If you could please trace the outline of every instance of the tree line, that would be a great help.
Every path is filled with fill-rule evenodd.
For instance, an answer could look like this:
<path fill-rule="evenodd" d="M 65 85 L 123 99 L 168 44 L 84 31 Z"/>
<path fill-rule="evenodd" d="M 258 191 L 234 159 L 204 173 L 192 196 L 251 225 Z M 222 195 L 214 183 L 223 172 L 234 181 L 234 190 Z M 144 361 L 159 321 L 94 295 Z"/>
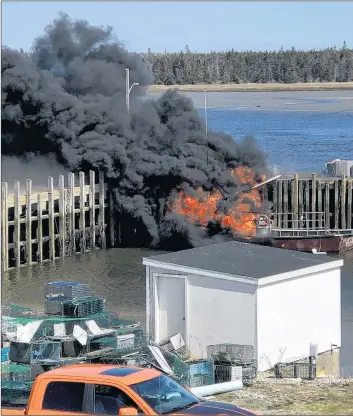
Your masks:
<path fill-rule="evenodd" d="M 154 53 L 150 51 L 141 55 L 145 63 L 154 75 L 154 83 L 168 85 L 230 83 L 300 83 L 323 82 L 346 82 L 353 81 L 353 49 L 348 49 L 345 42 L 341 48 L 328 48 L 320 50 L 298 50 L 294 48 L 287 50 L 256 52 L 252 51 L 238 52 L 233 49 L 229 51 L 204 53 L 191 52 L 187 45 L 183 51 L 176 53 Z"/>

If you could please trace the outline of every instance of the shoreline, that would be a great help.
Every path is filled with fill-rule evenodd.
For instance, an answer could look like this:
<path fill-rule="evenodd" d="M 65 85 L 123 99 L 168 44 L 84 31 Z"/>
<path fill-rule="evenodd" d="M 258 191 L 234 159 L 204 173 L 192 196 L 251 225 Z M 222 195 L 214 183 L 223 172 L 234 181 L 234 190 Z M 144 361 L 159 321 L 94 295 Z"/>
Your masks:
<path fill-rule="evenodd" d="M 147 88 L 147 92 L 152 93 L 161 93 L 171 89 L 175 89 L 184 92 L 204 92 L 202 91 L 211 92 L 269 92 L 292 91 L 342 91 L 353 90 L 353 82 L 338 82 L 336 83 L 329 82 L 325 83 L 307 83 L 285 84 L 257 84 L 253 83 L 245 84 L 206 84 L 184 85 L 152 85 Z"/>

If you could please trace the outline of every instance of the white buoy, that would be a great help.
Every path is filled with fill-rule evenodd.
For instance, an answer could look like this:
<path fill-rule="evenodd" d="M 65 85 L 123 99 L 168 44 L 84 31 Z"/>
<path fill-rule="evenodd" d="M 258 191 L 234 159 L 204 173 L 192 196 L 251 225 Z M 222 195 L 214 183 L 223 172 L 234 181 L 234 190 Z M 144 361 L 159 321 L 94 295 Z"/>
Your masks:
<path fill-rule="evenodd" d="M 313 248 L 312 251 L 313 254 L 325 255 L 328 253 L 326 252 L 318 252 L 317 249 Z"/>

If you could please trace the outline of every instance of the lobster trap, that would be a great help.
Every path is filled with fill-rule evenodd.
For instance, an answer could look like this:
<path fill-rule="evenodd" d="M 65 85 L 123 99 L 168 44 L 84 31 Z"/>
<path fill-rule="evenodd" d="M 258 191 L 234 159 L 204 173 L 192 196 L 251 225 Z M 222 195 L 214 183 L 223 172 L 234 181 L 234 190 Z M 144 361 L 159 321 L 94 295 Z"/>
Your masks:
<path fill-rule="evenodd" d="M 8 363 L 2 363 L 1 368 L 1 381 L 3 386 L 6 381 L 8 386 L 15 386 L 17 382 L 28 382 L 33 381 L 32 378 L 31 366 L 29 364 L 25 365 L 26 364 Z"/>
<path fill-rule="evenodd" d="M 108 312 L 104 312 L 101 314 L 97 314 L 94 318 L 97 324 L 102 328 L 107 328 L 117 330 L 117 332 L 122 334 L 128 331 L 137 329 L 141 329 L 141 326 L 139 322 L 133 320 L 121 319 L 113 313 Z"/>
<path fill-rule="evenodd" d="M 236 366 L 232 365 L 229 363 L 226 363 L 222 364 L 215 364 L 214 367 L 215 383 L 220 383 L 233 381 L 238 380 L 242 380 L 243 376 L 242 370 L 244 369 L 240 366 Z"/>
<path fill-rule="evenodd" d="M 45 283 L 44 290 L 44 294 L 46 299 L 50 299 L 59 297 L 73 300 L 74 299 L 90 297 L 91 293 L 90 285 L 82 283 L 74 282 L 58 281 L 53 282 Z"/>
<path fill-rule="evenodd" d="M 34 377 L 33 371 L 30 365 L 17 364 L 13 363 L 3 363 L 1 367 L 1 404 L 6 406 L 6 405 L 26 407 L 26 405 L 32 388 Z"/>
<path fill-rule="evenodd" d="M 275 372 L 275 378 L 291 378 L 312 379 L 316 379 L 316 364 L 308 362 L 297 362 L 293 363 L 280 363 L 276 364 L 274 368 Z"/>
<path fill-rule="evenodd" d="M 29 343 L 17 342 L 10 342 L 9 353 L 9 358 L 11 362 L 14 362 L 24 364 L 42 363 L 45 364 L 57 364 L 60 362 L 61 354 L 61 342 L 51 341 L 40 341 L 36 342 Z"/>
<path fill-rule="evenodd" d="M 225 343 L 223 344 L 210 345 L 206 347 L 207 357 L 216 360 L 225 362 L 229 362 L 236 365 L 250 365 L 254 363 L 255 359 L 255 349 L 253 345 L 230 344 Z"/>
<path fill-rule="evenodd" d="M 159 342 L 159 346 L 161 347 L 163 351 L 174 353 L 185 360 L 189 358 L 190 357 L 190 353 L 180 333 L 178 333 L 166 338 Z"/>
<path fill-rule="evenodd" d="M 186 363 L 187 371 L 187 385 L 192 388 L 201 386 L 210 385 L 215 383 L 215 379 L 214 362 L 211 360 L 199 360 Z"/>
<path fill-rule="evenodd" d="M 113 351 L 117 351 L 117 337 L 113 335 L 114 336 L 105 336 L 97 338 L 95 338 L 89 341 L 88 351 L 89 350 L 91 352 L 101 350 L 108 348 L 109 348 Z"/>
<path fill-rule="evenodd" d="M 65 297 L 61 297 L 45 299 L 44 306 L 44 310 L 45 314 L 50 315 L 56 315 L 73 318 L 82 318 L 97 314 L 103 312 L 105 303 L 105 299 L 91 296 L 91 297 L 68 299 Z"/>
<path fill-rule="evenodd" d="M 34 310 L 29 308 L 13 304 L 9 304 L 7 305 L 3 305 L 2 308 L 2 317 L 15 318 L 30 316 L 36 315 L 37 311 Z"/>

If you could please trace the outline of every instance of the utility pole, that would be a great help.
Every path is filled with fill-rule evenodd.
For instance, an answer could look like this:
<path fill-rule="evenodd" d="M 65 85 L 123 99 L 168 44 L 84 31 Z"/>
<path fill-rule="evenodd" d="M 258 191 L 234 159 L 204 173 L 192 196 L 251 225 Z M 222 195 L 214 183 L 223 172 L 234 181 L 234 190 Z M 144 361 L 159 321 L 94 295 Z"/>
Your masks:
<path fill-rule="evenodd" d="M 208 152 L 209 148 L 208 141 L 208 126 L 207 109 L 207 97 L 206 90 L 204 90 L 204 102 L 205 120 L 205 131 L 206 147 L 206 154 L 207 166 L 209 162 Z"/>
<path fill-rule="evenodd" d="M 133 87 L 139 85 L 139 83 L 133 83 L 130 87 L 130 79 L 129 68 L 126 68 L 125 70 L 126 88 L 126 107 L 128 115 L 130 112 L 130 94 Z"/>

